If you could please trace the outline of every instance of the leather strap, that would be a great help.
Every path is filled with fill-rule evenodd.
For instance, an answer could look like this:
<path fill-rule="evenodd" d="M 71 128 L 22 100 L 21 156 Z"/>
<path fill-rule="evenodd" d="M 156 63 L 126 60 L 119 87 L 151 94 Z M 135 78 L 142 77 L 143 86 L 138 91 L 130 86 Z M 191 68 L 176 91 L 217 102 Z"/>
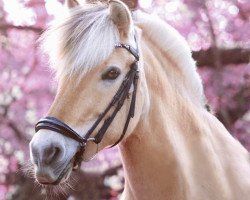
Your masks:
<path fill-rule="evenodd" d="M 138 51 L 131 46 L 126 44 L 120 43 L 119 43 L 115 45 L 115 48 L 124 48 L 128 51 L 134 56 L 137 61 L 139 61 L 139 58 Z"/>
<path fill-rule="evenodd" d="M 124 126 L 123 131 L 120 137 L 110 148 L 111 148 L 117 145 L 124 137 L 128 127 L 130 120 L 130 119 L 134 117 L 135 109 L 136 97 L 137 89 L 137 85 L 139 77 L 139 72 L 137 69 L 133 80 L 134 90 L 132 96 L 129 112 L 127 118 L 127 119 Z M 136 65 L 135 69 L 139 68 L 137 67 L 138 63 L 136 62 L 133 64 Z"/>
<path fill-rule="evenodd" d="M 76 132 L 66 124 L 63 122 L 57 119 L 58 118 L 50 117 L 49 116 L 44 118 L 40 120 L 39 120 L 35 127 L 35 132 L 37 132 L 42 129 L 46 129 L 54 131 L 60 133 L 77 141 L 80 143 L 86 143 L 87 141 L 83 138 Z"/>

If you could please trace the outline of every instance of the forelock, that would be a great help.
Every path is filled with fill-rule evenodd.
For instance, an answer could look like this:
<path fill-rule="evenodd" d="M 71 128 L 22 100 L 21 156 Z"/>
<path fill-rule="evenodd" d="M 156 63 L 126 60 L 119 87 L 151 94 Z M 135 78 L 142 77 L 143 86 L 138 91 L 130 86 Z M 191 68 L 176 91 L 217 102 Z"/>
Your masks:
<path fill-rule="evenodd" d="M 108 6 L 104 4 L 99 4 L 95 5 L 90 5 L 76 8 L 70 12 L 68 17 L 55 21 L 50 27 L 42 36 L 40 40 L 42 48 L 49 57 L 50 65 L 57 72 L 57 76 L 64 75 L 75 75 L 73 74 L 83 75 L 94 67 L 100 64 L 110 56 L 114 49 L 116 44 L 119 40 L 119 33 L 113 21 L 110 19 Z"/>

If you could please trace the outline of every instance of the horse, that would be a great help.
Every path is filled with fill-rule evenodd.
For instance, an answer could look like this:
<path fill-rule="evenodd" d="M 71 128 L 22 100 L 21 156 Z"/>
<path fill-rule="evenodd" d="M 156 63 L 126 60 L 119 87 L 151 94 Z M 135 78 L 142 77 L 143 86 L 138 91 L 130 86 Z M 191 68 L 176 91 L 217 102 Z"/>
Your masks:
<path fill-rule="evenodd" d="M 105 3 L 85 4 L 80 5 L 76 0 L 67 0 L 68 9 L 67 17 L 58 21 L 45 32 L 41 40 L 43 49 L 49 56 L 51 65 L 55 71 L 58 82 L 58 89 L 54 100 L 47 114 L 49 117 L 40 120 L 36 126 L 36 131 L 30 143 L 30 154 L 35 176 L 37 182 L 43 185 L 56 185 L 64 183 L 79 166 L 82 160 L 86 161 L 105 148 L 118 145 L 124 170 L 125 184 L 121 199 L 128 200 L 243 200 L 250 199 L 250 159 L 248 151 L 235 139 L 231 135 L 217 118 L 206 109 L 206 100 L 203 90 L 202 82 L 196 70 L 195 62 L 192 58 L 191 51 L 183 37 L 172 27 L 156 17 L 137 11 L 132 14 L 124 3 L 118 0 L 111 0 Z"/>

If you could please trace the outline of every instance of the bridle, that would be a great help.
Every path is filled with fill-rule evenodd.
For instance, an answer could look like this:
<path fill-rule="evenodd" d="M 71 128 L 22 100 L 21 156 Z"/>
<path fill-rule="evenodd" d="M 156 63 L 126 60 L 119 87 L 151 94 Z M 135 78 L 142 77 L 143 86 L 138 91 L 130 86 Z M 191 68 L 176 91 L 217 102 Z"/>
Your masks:
<path fill-rule="evenodd" d="M 134 117 L 137 88 L 137 85 L 139 76 L 138 63 L 139 59 L 138 48 L 136 49 L 127 44 L 119 43 L 115 45 L 115 48 L 124 48 L 133 55 L 135 59 L 133 63 L 131 64 L 130 68 L 118 90 L 114 96 L 112 100 L 106 108 L 103 113 L 101 113 L 90 129 L 89 129 L 84 137 L 82 137 L 68 125 L 56 118 L 48 116 L 39 120 L 35 127 L 35 133 L 42 129 L 45 129 L 57 132 L 78 142 L 79 142 L 79 149 L 75 155 L 74 164 L 80 166 L 83 159 L 83 155 L 87 142 L 92 141 L 98 145 L 102 140 L 108 128 L 116 116 L 116 115 L 123 105 L 125 100 L 129 97 L 129 92 L 132 85 L 133 85 L 133 91 L 129 110 L 125 124 L 121 135 L 117 141 L 110 147 L 116 146 L 124 137 L 128 127 L 130 119 Z M 101 122 L 113 106 L 117 106 L 114 109 L 112 114 L 104 120 L 103 124 L 96 135 L 94 137 L 90 137 L 93 132 L 96 128 Z"/>
<path fill-rule="evenodd" d="M 118 90 L 114 96 L 112 100 L 106 108 L 103 113 L 101 113 L 92 126 L 87 132 L 85 136 L 81 137 L 78 133 L 69 126 L 63 122 L 56 118 L 48 116 L 39 120 L 35 127 L 35 133 L 42 129 L 45 129 L 57 132 L 78 142 L 79 144 L 79 148 L 77 152 L 74 157 L 74 165 L 79 166 L 83 160 L 83 156 L 87 142 L 91 141 L 98 145 L 102 140 L 108 128 L 116 116 L 116 115 L 123 105 L 125 100 L 129 97 L 129 92 L 132 85 L 133 89 L 129 110 L 122 133 L 119 138 L 111 147 L 113 147 L 119 143 L 124 137 L 128 127 L 130 119 L 134 117 L 137 88 L 137 85 L 139 76 L 138 63 L 139 59 L 138 48 L 136 49 L 127 44 L 119 43 L 115 45 L 115 48 L 124 48 L 133 55 L 135 59 L 133 63 L 131 64 L 130 68 Z M 90 137 L 93 132 L 105 117 L 112 107 L 115 107 L 112 114 L 105 119 L 101 127 L 97 133 L 94 137 Z"/>

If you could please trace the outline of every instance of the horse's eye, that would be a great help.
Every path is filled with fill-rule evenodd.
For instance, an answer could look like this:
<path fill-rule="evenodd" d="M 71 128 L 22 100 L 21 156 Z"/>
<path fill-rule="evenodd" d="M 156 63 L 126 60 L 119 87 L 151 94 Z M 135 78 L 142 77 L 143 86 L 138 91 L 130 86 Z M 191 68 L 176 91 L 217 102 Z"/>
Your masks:
<path fill-rule="evenodd" d="M 114 80 L 119 76 L 121 72 L 119 68 L 115 67 L 111 67 L 109 70 L 102 75 L 102 80 Z"/>

